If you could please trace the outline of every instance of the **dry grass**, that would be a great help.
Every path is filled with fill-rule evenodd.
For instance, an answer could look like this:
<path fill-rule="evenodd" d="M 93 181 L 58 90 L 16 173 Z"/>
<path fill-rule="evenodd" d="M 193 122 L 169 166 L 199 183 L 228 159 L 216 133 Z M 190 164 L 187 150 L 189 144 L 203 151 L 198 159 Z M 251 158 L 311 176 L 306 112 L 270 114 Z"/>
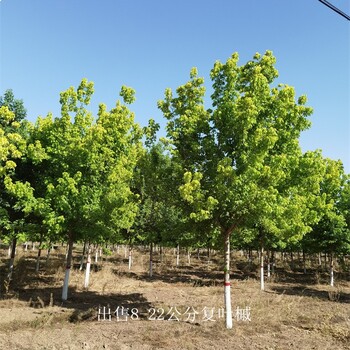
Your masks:
<path fill-rule="evenodd" d="M 9 298 L 0 300 L 0 341 L 6 348 L 21 349 L 64 349 L 69 342 L 69 349 L 130 349 L 281 349 L 350 349 L 350 284 L 347 279 L 337 280 L 336 287 L 332 288 L 322 282 L 328 278 L 320 272 L 315 280 L 316 271 L 305 275 L 297 271 L 292 271 L 286 262 L 278 267 L 277 273 L 266 282 L 266 290 L 261 292 L 255 264 L 248 265 L 241 256 L 235 256 L 235 262 L 232 272 L 232 309 L 250 307 L 250 322 L 237 321 L 234 317 L 234 329 L 228 331 L 217 312 L 223 305 L 222 272 L 216 268 L 223 264 L 220 254 L 213 256 L 210 265 L 203 254 L 200 261 L 192 255 L 191 266 L 187 265 L 187 259 L 184 255 L 177 269 L 172 250 L 168 250 L 162 261 L 155 255 L 154 274 L 151 279 L 148 275 L 148 260 L 147 251 L 136 251 L 133 258 L 133 265 L 130 271 L 122 249 L 120 251 L 93 266 L 88 291 L 83 288 L 85 270 L 80 272 L 78 257 L 71 272 L 69 299 L 65 304 L 59 300 L 65 271 L 64 266 L 64 251 L 54 253 L 46 266 L 43 258 L 40 273 L 35 273 L 34 252 L 20 252 L 16 260 L 15 271 Z M 139 309 L 139 319 L 132 321 L 129 314 L 128 322 L 117 322 L 114 316 L 112 322 L 97 322 L 97 310 L 99 306 L 110 306 L 113 310 L 119 306 Z M 163 308 L 165 314 L 175 307 L 183 314 L 189 306 L 199 312 L 194 321 L 149 321 L 150 310 L 154 309 L 156 317 Z M 203 321 L 203 307 L 215 308 L 215 321 Z M 18 341 L 27 335 L 27 331 L 34 337 L 32 342 L 27 347 Z M 29 302 L 41 297 L 45 307 Z M 4 263 L 0 268 L 0 276 L 5 277 Z M 53 296 L 54 306 L 49 308 L 50 295 Z M 79 249 L 74 252 L 79 257 Z"/>

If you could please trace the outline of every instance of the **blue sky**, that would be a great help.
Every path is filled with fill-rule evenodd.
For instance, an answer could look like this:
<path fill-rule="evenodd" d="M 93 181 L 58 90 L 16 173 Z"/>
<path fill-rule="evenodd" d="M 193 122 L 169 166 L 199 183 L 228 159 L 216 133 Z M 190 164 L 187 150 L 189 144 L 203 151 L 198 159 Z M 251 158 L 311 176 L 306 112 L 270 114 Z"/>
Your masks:
<path fill-rule="evenodd" d="M 190 69 L 196 65 L 210 92 L 209 72 L 216 60 L 224 61 L 234 52 L 239 52 L 241 65 L 252 58 L 255 52 L 273 51 L 277 58 L 278 82 L 294 86 L 298 95 L 304 94 L 308 95 L 308 104 L 314 108 L 311 129 L 302 134 L 301 143 L 304 151 L 321 148 L 325 157 L 343 160 L 346 172 L 350 173 L 350 22 L 315 0 L 102 0 L 0 0 L 1 59 L 0 64 L 0 95 L 8 88 L 13 89 L 15 96 L 23 99 L 31 121 L 50 112 L 59 117 L 59 92 L 71 86 L 77 86 L 84 76 L 95 83 L 95 92 L 90 109 L 96 114 L 98 103 L 103 102 L 111 109 L 114 105 L 122 85 L 132 86 L 136 91 L 137 102 L 131 106 L 139 123 L 144 126 L 151 117 L 164 126 L 165 122 L 156 104 L 168 86 L 174 89 L 187 81 Z M 331 0 L 335 5 L 350 15 L 350 0 Z"/>

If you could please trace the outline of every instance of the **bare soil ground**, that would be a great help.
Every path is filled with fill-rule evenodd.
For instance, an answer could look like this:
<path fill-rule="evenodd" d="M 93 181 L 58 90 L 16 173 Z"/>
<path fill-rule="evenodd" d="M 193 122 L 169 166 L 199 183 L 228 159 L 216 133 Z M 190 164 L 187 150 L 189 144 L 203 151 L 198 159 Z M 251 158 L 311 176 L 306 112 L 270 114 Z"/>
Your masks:
<path fill-rule="evenodd" d="M 140 249 L 134 256 L 133 266 L 130 271 L 122 249 L 95 265 L 92 271 L 88 290 L 83 289 L 84 271 L 79 271 L 79 254 L 81 246 L 74 251 L 77 257 L 70 279 L 69 300 L 63 303 L 60 299 L 64 270 L 64 251 L 55 251 L 47 264 L 43 257 L 40 273 L 35 273 L 35 252 L 18 252 L 12 284 L 7 290 L 5 283 L 7 258 L 5 250 L 0 250 L 1 299 L 0 304 L 0 349 L 147 349 L 266 349 L 350 349 L 350 286 L 349 275 L 336 273 L 336 287 L 327 286 L 327 274 L 317 272 L 310 265 L 307 275 L 298 270 L 292 271 L 287 263 L 280 264 L 275 275 L 266 282 L 266 291 L 260 291 L 256 265 L 247 263 L 244 258 L 237 255 L 233 257 L 232 278 L 232 300 L 234 323 L 232 330 L 227 330 L 221 312 L 223 307 L 222 258 L 220 254 L 213 256 L 209 264 L 204 254 L 198 258 L 193 256 L 190 264 L 184 255 L 177 269 L 172 250 L 168 250 L 162 262 L 155 261 L 153 278 L 148 277 L 148 253 Z M 111 321 L 98 318 L 98 308 L 111 308 Z M 129 314 L 119 314 L 119 320 L 113 312 L 119 307 L 129 308 Z M 251 311 L 237 318 L 236 309 Z"/>

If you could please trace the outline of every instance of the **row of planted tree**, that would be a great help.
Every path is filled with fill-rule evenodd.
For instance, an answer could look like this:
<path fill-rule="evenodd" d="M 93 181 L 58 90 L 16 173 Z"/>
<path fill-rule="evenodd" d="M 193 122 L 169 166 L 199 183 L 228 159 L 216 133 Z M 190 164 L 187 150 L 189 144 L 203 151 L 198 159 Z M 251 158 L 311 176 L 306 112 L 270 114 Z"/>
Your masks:
<path fill-rule="evenodd" d="M 176 89 L 176 94 L 166 88 L 164 99 L 157 103 L 167 121 L 166 137 L 157 140 L 158 124 L 150 120 L 148 126 L 141 128 L 134 120 L 134 115 L 128 107 L 135 99 L 133 89 L 123 86 L 120 93 L 121 98 L 111 110 L 101 103 L 97 116 L 93 117 L 87 108 L 93 93 L 93 83 L 84 79 L 76 90 L 72 87 L 60 94 L 61 117 L 39 117 L 34 124 L 26 121 L 24 105 L 8 90 L 0 100 L 0 174 L 1 179 L 0 216 L 0 238 L 12 241 L 11 273 L 17 240 L 25 234 L 25 239 L 44 243 L 66 241 L 68 245 L 66 275 L 62 298 L 67 299 L 73 242 L 84 241 L 92 243 L 144 243 L 195 246 L 222 245 L 225 257 L 224 280 L 225 289 L 226 327 L 232 328 L 230 292 L 230 244 L 238 248 L 250 246 L 258 247 L 263 255 L 264 250 L 283 249 L 287 247 L 311 253 L 348 254 L 350 247 L 350 181 L 340 161 L 323 158 L 320 150 L 302 152 L 299 143 L 300 133 L 310 127 L 309 117 L 312 113 L 305 96 L 297 98 L 293 87 L 276 83 L 278 74 L 272 52 L 266 51 L 263 55 L 255 54 L 252 60 L 242 65 L 238 65 L 238 54 L 234 54 L 224 63 L 216 62 L 210 74 L 213 86 L 208 109 L 204 104 L 205 91 L 204 80 L 198 76 L 196 68 L 191 70 L 190 81 Z"/>
<path fill-rule="evenodd" d="M 207 275 L 207 280 L 211 275 L 210 271 L 217 271 L 222 264 L 222 251 L 212 248 L 210 244 L 206 247 L 194 246 L 180 247 L 179 243 L 175 248 L 172 244 L 167 246 L 151 244 L 136 245 L 104 244 L 91 244 L 85 241 L 74 246 L 75 255 L 71 264 L 81 271 L 85 269 L 84 288 L 89 288 L 90 271 L 93 266 L 94 271 L 99 271 L 107 260 L 114 263 L 127 265 L 129 270 L 133 269 L 134 261 L 134 252 L 136 252 L 138 267 L 146 268 L 148 276 L 152 279 L 155 265 L 157 278 L 166 278 L 169 271 L 175 272 L 174 268 L 185 267 L 195 267 Z M 307 253 L 303 251 L 294 251 L 295 247 L 287 247 L 283 251 L 269 250 L 263 252 L 252 245 L 243 249 L 232 249 L 230 254 L 234 261 L 234 273 L 239 275 L 239 279 L 260 276 L 260 289 L 265 290 L 265 277 L 269 282 L 271 277 L 276 278 L 275 271 L 283 276 L 288 272 L 307 274 L 320 284 L 320 273 L 327 273 L 330 286 L 334 287 L 334 274 L 336 269 L 338 279 L 342 282 L 350 276 L 350 255 L 335 256 L 331 253 Z M 45 270 L 50 271 L 52 267 L 52 258 L 61 262 L 66 260 L 69 247 L 62 242 L 60 244 L 42 245 L 37 242 L 30 243 L 26 241 L 21 244 L 22 248 L 20 259 L 24 258 L 29 264 L 29 258 L 36 254 L 35 271 Z M 0 249 L 5 257 L 6 244 L 0 244 Z M 11 257 L 11 243 L 8 247 L 8 257 Z M 15 273 L 19 276 L 23 273 L 17 268 Z M 5 282 L 8 287 L 10 281 L 7 277 Z M 206 282 L 217 284 L 216 280 Z M 0 297 L 4 293 L 0 288 Z M 188 282 L 193 282 L 189 276 Z M 149 257 L 147 264 L 147 254 Z"/>

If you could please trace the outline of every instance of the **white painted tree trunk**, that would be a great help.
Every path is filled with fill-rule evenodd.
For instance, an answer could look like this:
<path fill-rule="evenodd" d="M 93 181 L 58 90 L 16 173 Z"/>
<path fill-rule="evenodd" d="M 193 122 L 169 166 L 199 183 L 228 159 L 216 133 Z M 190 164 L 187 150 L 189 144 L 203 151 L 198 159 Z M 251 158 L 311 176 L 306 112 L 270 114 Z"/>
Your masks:
<path fill-rule="evenodd" d="M 91 265 L 91 248 L 89 244 L 88 251 L 87 262 L 86 266 L 85 277 L 84 284 L 84 288 L 88 288 L 89 284 L 90 273 Z"/>
<path fill-rule="evenodd" d="M 207 247 L 207 264 L 209 269 L 209 266 L 211 262 L 211 260 L 210 247 Z"/>
<path fill-rule="evenodd" d="M 131 270 L 132 264 L 132 248 L 130 244 L 129 247 L 129 253 L 128 262 L 128 266 L 129 270 Z"/>
<path fill-rule="evenodd" d="M 62 292 L 62 301 L 66 301 L 68 298 L 68 292 L 69 280 L 71 268 L 72 259 L 73 241 L 72 237 L 69 238 L 67 254 L 66 268 L 64 282 Z"/>
<path fill-rule="evenodd" d="M 334 287 L 334 268 L 333 259 L 333 255 L 331 252 L 330 257 L 330 286 Z"/>
<path fill-rule="evenodd" d="M 39 246 L 37 258 L 36 265 L 36 267 L 35 271 L 38 272 L 39 272 L 40 266 L 40 262 L 41 252 L 42 250 L 40 246 Z"/>
<path fill-rule="evenodd" d="M 164 250 L 162 246 L 160 246 L 160 262 L 162 263 L 163 262 Z"/>
<path fill-rule="evenodd" d="M 275 272 L 275 255 L 273 250 L 271 253 L 271 266 L 272 264 L 271 269 L 271 273 L 274 274 Z"/>
<path fill-rule="evenodd" d="M 225 233 L 225 248 L 224 246 L 225 254 L 225 269 L 224 274 L 225 272 L 224 279 L 224 299 L 225 303 L 226 319 L 226 328 L 231 330 L 233 326 L 232 319 L 231 294 L 230 272 L 230 235 L 229 233 Z"/>
<path fill-rule="evenodd" d="M 80 265 L 79 270 L 82 271 L 83 269 L 85 255 L 86 247 L 87 242 L 85 240 L 84 242 L 83 249 Z"/>
<path fill-rule="evenodd" d="M 10 259 L 9 266 L 9 272 L 7 278 L 8 276 L 8 280 L 11 280 L 12 278 L 14 267 L 14 258 L 11 257 Z"/>
<path fill-rule="evenodd" d="M 263 292 L 265 288 L 264 283 L 264 249 L 262 245 L 261 244 L 260 257 L 260 288 Z"/>
<path fill-rule="evenodd" d="M 149 276 L 152 277 L 153 275 L 153 243 L 150 243 L 150 252 L 149 267 Z"/>
<path fill-rule="evenodd" d="M 266 254 L 267 258 L 267 278 L 270 278 L 271 276 L 271 254 L 269 250 L 268 250 Z"/>
<path fill-rule="evenodd" d="M 189 248 L 188 247 L 187 254 L 188 265 L 191 265 L 191 252 Z"/>
<path fill-rule="evenodd" d="M 70 270 L 71 268 L 67 266 L 66 265 L 66 269 L 65 274 L 63 287 L 62 292 L 62 301 L 66 301 L 68 298 L 68 288 L 69 284 Z"/>
<path fill-rule="evenodd" d="M 178 243 L 176 250 L 176 267 L 180 266 L 179 265 L 180 255 L 180 247 Z"/>
<path fill-rule="evenodd" d="M 46 261 L 46 265 L 49 261 L 52 248 L 52 245 L 50 245 L 47 251 Z"/>

